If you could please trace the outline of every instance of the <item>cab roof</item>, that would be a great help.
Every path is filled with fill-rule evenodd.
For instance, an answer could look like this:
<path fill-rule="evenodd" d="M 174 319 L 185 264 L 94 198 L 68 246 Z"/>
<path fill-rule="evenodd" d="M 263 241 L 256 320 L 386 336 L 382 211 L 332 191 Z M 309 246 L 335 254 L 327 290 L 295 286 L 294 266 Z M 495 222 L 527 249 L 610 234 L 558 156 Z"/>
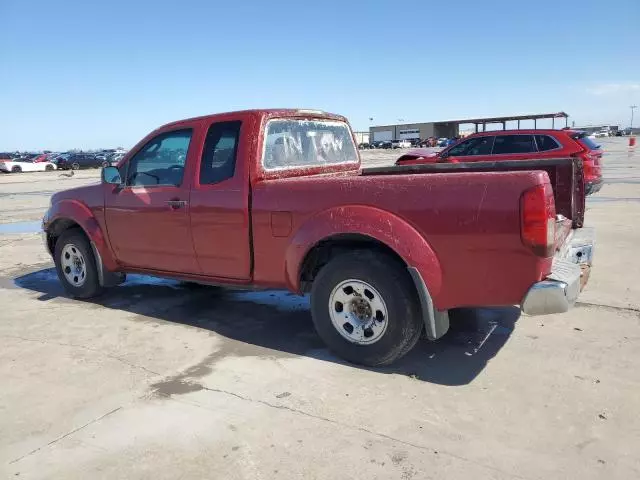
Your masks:
<path fill-rule="evenodd" d="M 167 127 L 176 126 L 187 123 L 191 123 L 195 121 L 214 120 L 217 118 L 226 117 L 237 115 L 253 115 L 265 118 L 288 117 L 296 117 L 317 118 L 328 119 L 347 122 L 346 117 L 316 109 L 303 109 L 272 108 L 268 109 L 252 109 L 218 113 L 189 118 L 171 122 L 158 128 L 163 129 Z"/>
<path fill-rule="evenodd" d="M 544 134 L 566 134 L 570 135 L 580 133 L 580 130 L 568 129 L 511 129 L 509 130 L 493 130 L 484 132 L 480 132 L 474 133 L 466 137 L 467 138 L 474 136 L 489 136 L 521 134 L 535 135 Z"/>

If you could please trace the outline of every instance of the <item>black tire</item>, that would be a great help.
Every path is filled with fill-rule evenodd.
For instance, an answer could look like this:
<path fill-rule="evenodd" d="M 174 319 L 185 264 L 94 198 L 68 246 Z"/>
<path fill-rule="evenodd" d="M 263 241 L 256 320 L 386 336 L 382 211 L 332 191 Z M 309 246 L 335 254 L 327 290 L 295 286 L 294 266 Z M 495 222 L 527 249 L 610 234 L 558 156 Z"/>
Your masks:
<path fill-rule="evenodd" d="M 54 169 L 53 165 L 46 165 L 45 167 L 45 171 L 53 171 Z"/>
<path fill-rule="evenodd" d="M 20 173 L 22 172 L 22 168 L 20 166 L 16 165 L 12 167 L 11 170 L 12 173 Z"/>
<path fill-rule="evenodd" d="M 410 351 L 419 339 L 423 326 L 417 293 L 409 275 L 403 265 L 391 258 L 379 253 L 360 251 L 352 251 L 337 256 L 321 269 L 312 286 L 311 308 L 312 318 L 317 332 L 330 349 L 343 358 L 351 362 L 368 366 L 377 366 L 390 364 Z M 353 279 L 365 282 L 378 291 L 387 308 L 386 329 L 375 343 L 365 344 L 354 343 L 346 339 L 333 324 L 329 308 L 330 295 L 342 281 Z"/>
<path fill-rule="evenodd" d="M 71 165 L 71 169 L 74 170 L 79 170 L 80 166 L 78 163 L 74 163 Z"/>
<path fill-rule="evenodd" d="M 85 299 L 94 297 L 102 293 L 103 289 L 100 285 L 96 263 L 92 248 L 84 233 L 77 229 L 71 229 L 64 232 L 57 241 L 55 245 L 54 260 L 58 276 L 63 286 L 71 297 Z M 85 261 L 86 273 L 84 283 L 80 286 L 76 286 L 69 282 L 63 271 L 63 266 L 61 261 L 63 250 L 66 245 L 73 245 L 82 255 Z"/>

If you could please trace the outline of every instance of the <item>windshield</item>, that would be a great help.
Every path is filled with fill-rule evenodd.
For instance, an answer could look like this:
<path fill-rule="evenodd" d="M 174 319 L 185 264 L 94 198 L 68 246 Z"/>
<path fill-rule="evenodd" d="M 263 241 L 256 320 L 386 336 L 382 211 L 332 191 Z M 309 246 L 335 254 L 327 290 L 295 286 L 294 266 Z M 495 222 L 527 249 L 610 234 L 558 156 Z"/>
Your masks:
<path fill-rule="evenodd" d="M 338 121 L 310 120 L 279 119 L 269 121 L 267 124 L 262 162 L 265 169 L 270 170 L 298 167 L 308 167 L 356 162 L 359 161 L 351 133 L 346 123 Z"/>

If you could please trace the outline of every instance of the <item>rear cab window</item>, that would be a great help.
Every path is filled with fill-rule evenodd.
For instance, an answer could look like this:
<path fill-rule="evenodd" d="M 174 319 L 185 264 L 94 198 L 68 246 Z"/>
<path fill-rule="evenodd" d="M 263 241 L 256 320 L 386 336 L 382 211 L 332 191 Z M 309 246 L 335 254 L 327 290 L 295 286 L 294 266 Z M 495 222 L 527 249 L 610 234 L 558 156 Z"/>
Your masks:
<path fill-rule="evenodd" d="M 350 129 L 345 122 L 329 120 L 279 119 L 274 119 L 267 121 L 262 159 L 262 164 L 265 170 L 270 171 L 295 168 L 306 168 L 353 163 L 357 163 L 359 159 Z"/>

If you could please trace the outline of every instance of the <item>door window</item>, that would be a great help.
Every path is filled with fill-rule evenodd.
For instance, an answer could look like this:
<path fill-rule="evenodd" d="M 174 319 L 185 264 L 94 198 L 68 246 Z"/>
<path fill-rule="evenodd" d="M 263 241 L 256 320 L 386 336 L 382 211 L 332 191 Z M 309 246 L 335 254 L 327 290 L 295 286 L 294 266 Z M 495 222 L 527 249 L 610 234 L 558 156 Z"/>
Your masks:
<path fill-rule="evenodd" d="M 537 144 L 538 151 L 547 151 L 556 149 L 560 148 L 559 144 L 553 137 L 546 135 L 535 135 L 536 144 Z"/>
<path fill-rule="evenodd" d="M 241 121 L 231 121 L 229 122 L 220 122 L 212 124 L 208 131 L 201 161 L 199 182 L 201 185 L 218 183 L 233 177 L 235 169 L 239 135 L 241 125 Z"/>
<path fill-rule="evenodd" d="M 126 180 L 126 186 L 147 186 L 168 185 L 179 186 L 182 182 L 188 149 L 192 134 L 191 129 L 163 133 L 150 141 L 128 161 Z"/>
<path fill-rule="evenodd" d="M 504 135 L 496 137 L 493 149 L 493 154 L 519 154 L 536 152 L 536 146 L 534 140 L 533 135 Z"/>
<path fill-rule="evenodd" d="M 462 156 L 485 155 L 490 155 L 492 149 L 494 137 L 490 136 L 484 136 L 480 137 L 475 137 L 465 141 L 451 148 L 447 151 L 448 156 Z"/>

